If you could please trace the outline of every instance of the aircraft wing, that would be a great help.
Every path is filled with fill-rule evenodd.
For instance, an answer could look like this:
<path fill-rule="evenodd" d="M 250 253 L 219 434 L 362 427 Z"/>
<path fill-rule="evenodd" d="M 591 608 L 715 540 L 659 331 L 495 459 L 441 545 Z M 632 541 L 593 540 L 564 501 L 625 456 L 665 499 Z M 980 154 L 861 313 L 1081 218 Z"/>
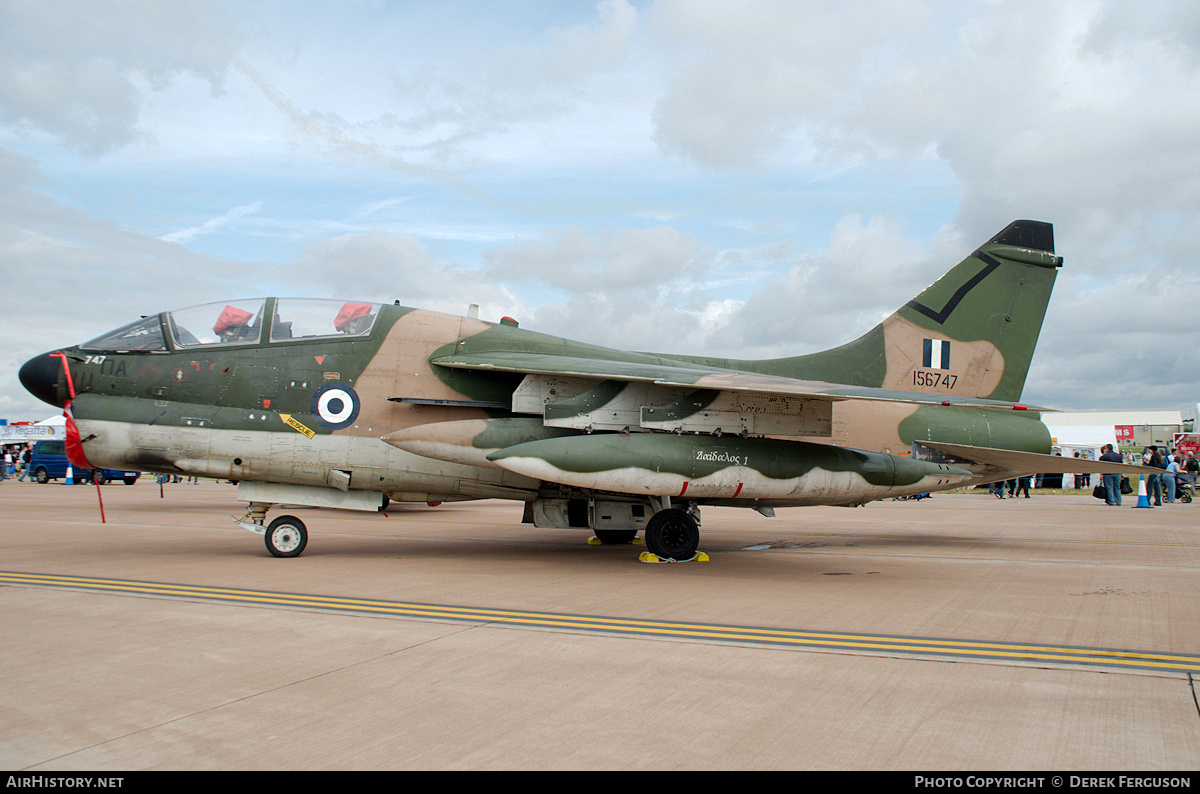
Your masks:
<path fill-rule="evenodd" d="M 935 405 L 961 405 L 992 409 L 1045 411 L 1050 410 L 1003 401 L 854 386 L 709 367 L 652 356 L 631 356 L 631 361 L 523 352 L 484 352 L 450 355 L 430 359 L 431 363 L 445 368 L 588 378 L 605 380 L 640 382 L 669 387 L 686 387 L 717 391 L 752 393 L 833 402 L 847 400 L 866 400 Z"/>
<path fill-rule="evenodd" d="M 1019 451 L 927 441 L 920 441 L 920 445 L 948 454 L 954 458 L 986 465 L 1012 472 L 1055 474 L 1090 474 L 1094 473 L 1131 475 L 1146 474 L 1161 474 L 1163 470 L 1151 467 Z"/>

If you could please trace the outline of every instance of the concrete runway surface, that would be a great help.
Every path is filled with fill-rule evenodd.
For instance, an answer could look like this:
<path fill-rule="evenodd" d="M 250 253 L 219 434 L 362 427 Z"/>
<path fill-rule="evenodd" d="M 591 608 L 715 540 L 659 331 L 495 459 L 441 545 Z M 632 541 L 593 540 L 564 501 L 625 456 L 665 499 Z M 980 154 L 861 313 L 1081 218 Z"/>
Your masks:
<path fill-rule="evenodd" d="M 710 563 L 639 564 L 640 546 L 589 546 L 587 531 L 543 530 L 520 524 L 521 504 L 500 502 L 391 506 L 386 515 L 310 509 L 273 509 L 302 517 L 311 532 L 307 551 L 297 559 L 274 559 L 257 536 L 232 525 L 245 509 L 228 483 L 156 485 L 148 478 L 133 486 L 103 486 L 107 523 L 101 524 L 94 485 L 0 483 L 0 767 L 12 770 L 273 769 L 642 769 L 1193 770 L 1200 767 L 1200 713 L 1194 680 L 1200 673 L 1200 507 L 1180 504 L 1153 509 L 1109 508 L 1088 496 L 1048 496 L 1000 501 L 984 494 L 945 494 L 917 502 L 878 502 L 859 509 L 796 508 L 769 520 L 749 510 L 705 508 L 701 543 Z"/>

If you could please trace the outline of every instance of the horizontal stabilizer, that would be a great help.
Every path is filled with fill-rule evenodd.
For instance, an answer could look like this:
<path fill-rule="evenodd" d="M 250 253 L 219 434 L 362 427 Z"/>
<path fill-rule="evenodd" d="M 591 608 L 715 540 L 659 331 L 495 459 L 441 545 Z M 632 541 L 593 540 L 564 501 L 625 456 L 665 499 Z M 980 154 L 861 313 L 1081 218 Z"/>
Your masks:
<path fill-rule="evenodd" d="M 1150 467 L 1027 452 L 927 441 L 920 441 L 920 445 L 943 452 L 955 458 L 987 465 L 1011 472 L 1054 474 L 1109 474 L 1138 475 L 1161 474 L 1163 470 Z"/>

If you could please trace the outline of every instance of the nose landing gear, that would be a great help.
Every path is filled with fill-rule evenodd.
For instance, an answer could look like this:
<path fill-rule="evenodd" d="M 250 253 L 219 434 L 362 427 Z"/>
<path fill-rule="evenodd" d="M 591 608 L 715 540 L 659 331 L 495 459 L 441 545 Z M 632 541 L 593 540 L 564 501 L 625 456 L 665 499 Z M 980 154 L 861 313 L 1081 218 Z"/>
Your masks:
<path fill-rule="evenodd" d="M 283 558 L 297 557 L 303 552 L 307 544 L 307 528 L 301 520 L 293 516 L 287 515 L 278 517 L 264 527 L 266 513 L 271 504 L 252 502 L 246 514 L 241 520 L 234 518 L 235 525 L 252 532 L 263 535 L 267 550 L 273 556 Z"/>
<path fill-rule="evenodd" d="M 284 558 L 299 556 L 305 549 L 307 542 L 307 531 L 303 521 L 293 516 L 280 516 L 271 522 L 265 531 L 264 536 L 266 548 L 273 556 Z"/>

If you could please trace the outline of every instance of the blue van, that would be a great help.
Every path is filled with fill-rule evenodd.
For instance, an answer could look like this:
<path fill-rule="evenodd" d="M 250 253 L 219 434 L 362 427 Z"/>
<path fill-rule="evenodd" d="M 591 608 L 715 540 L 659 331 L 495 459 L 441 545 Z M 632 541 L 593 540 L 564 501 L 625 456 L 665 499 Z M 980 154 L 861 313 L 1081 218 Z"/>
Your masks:
<path fill-rule="evenodd" d="M 51 480 L 65 477 L 68 461 L 66 454 L 64 441 L 43 440 L 34 444 L 29 464 L 29 470 L 34 481 L 43 484 Z M 91 470 L 77 469 L 73 471 L 74 482 L 94 482 L 101 484 L 114 480 L 121 480 L 128 485 L 134 484 L 140 476 L 141 472 L 106 469 L 97 469 Z"/>

